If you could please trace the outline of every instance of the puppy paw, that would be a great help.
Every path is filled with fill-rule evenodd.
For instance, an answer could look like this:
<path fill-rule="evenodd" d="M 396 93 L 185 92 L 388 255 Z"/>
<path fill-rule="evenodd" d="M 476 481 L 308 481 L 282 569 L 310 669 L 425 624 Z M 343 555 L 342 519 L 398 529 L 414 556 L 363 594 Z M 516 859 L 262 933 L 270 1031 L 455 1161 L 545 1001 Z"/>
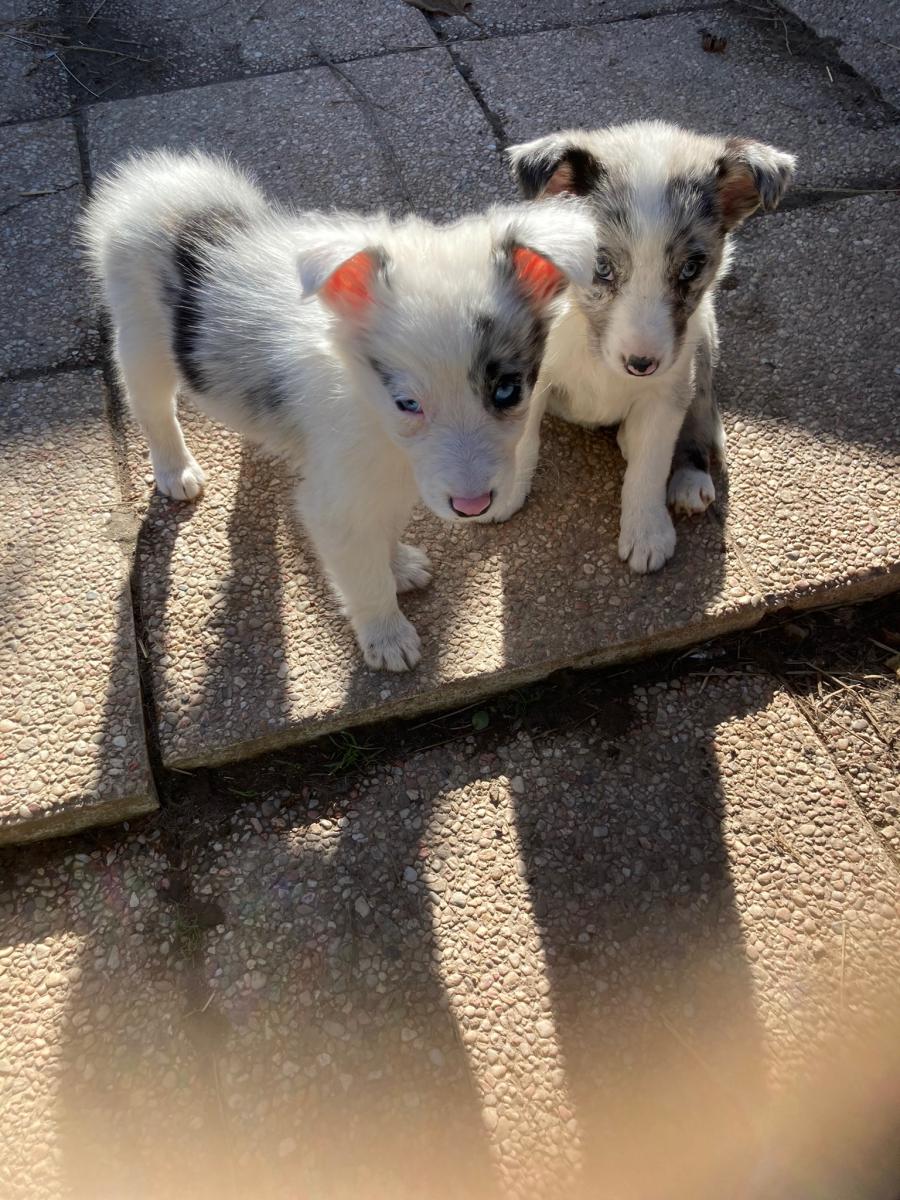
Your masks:
<path fill-rule="evenodd" d="M 205 483 L 204 473 L 192 456 L 187 461 L 172 467 L 163 468 L 154 466 L 154 473 L 157 489 L 164 495 L 177 500 L 193 500 L 202 493 Z"/>
<path fill-rule="evenodd" d="M 713 481 L 707 472 L 688 467 L 682 467 L 675 470 L 668 483 L 667 502 L 675 512 L 690 515 L 702 513 L 714 502 L 716 493 Z"/>
<path fill-rule="evenodd" d="M 516 486 L 504 503 L 493 504 L 483 518 L 483 522 L 502 523 L 509 519 L 522 508 L 529 494 L 530 484 Z"/>
<path fill-rule="evenodd" d="M 618 547 L 619 557 L 629 565 L 633 571 L 641 574 L 659 570 L 673 555 L 676 543 L 676 532 L 671 518 L 665 507 L 656 511 L 641 513 L 631 519 L 623 516 Z"/>
<path fill-rule="evenodd" d="M 421 657 L 419 637 L 413 625 L 399 612 L 388 617 L 366 623 L 357 631 L 357 637 L 367 665 L 374 669 L 401 672 L 416 666 Z"/>
<path fill-rule="evenodd" d="M 392 560 L 392 569 L 396 583 L 397 592 L 402 593 L 418 588 L 423 588 L 428 585 L 432 577 L 430 561 L 424 551 L 415 546 L 399 543 Z"/>

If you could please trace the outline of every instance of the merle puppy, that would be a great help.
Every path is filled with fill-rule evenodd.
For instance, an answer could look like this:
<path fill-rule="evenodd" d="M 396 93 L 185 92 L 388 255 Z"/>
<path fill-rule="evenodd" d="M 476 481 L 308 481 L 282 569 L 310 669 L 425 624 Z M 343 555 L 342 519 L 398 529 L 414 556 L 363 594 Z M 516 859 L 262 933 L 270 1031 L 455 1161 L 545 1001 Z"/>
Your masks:
<path fill-rule="evenodd" d="M 507 153 L 522 193 L 530 200 L 569 194 L 588 198 L 597 228 L 599 248 L 591 284 L 570 289 L 565 313 L 554 324 L 541 373 L 552 412 L 585 425 L 619 424 L 618 442 L 627 463 L 622 495 L 619 554 L 637 573 L 658 570 L 673 554 L 677 535 L 666 505 L 685 513 L 702 512 L 716 497 L 709 464 L 715 454 L 724 462 L 724 434 L 712 390 L 712 375 L 718 346 L 713 293 L 729 262 L 729 234 L 756 209 L 774 210 L 793 174 L 794 156 L 747 138 L 704 136 L 661 122 L 640 122 L 594 131 L 566 131 L 513 147 Z"/>
<path fill-rule="evenodd" d="M 417 498 L 444 520 L 504 520 L 518 509 L 527 493 L 538 450 L 539 405 L 530 403 L 549 324 L 568 282 L 589 283 L 596 251 L 595 227 L 582 202 L 564 198 L 543 206 L 519 204 L 439 227 L 413 216 L 396 222 L 383 215 L 291 213 L 273 208 L 249 179 L 226 163 L 200 155 L 155 154 L 135 158 L 102 181 L 84 217 L 84 237 L 115 328 L 115 354 L 132 410 L 147 438 L 158 489 L 174 499 L 193 500 L 204 487 L 204 474 L 186 446 L 176 411 L 176 390 L 214 417 L 299 467 L 298 511 L 371 667 L 404 671 L 420 660 L 419 634 L 398 608 L 397 593 L 427 584 L 431 569 L 423 551 L 400 540 Z"/>

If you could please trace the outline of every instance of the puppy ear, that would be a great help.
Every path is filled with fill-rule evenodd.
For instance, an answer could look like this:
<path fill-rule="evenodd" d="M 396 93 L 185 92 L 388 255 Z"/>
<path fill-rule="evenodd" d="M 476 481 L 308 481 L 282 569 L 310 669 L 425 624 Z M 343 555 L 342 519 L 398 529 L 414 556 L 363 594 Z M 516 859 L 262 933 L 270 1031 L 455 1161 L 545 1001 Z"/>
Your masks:
<path fill-rule="evenodd" d="M 562 291 L 569 282 L 587 287 L 592 278 L 597 245 L 596 228 L 585 205 L 579 201 L 562 197 L 537 205 L 528 205 L 498 213 L 499 222 L 498 239 L 501 250 L 518 290 L 537 308 L 543 308 Z"/>
<path fill-rule="evenodd" d="M 334 247 L 326 247 L 303 255 L 299 265 L 304 300 L 315 296 L 332 311 L 340 316 L 359 320 L 367 314 L 374 300 L 377 281 L 386 264 L 386 255 L 378 247 L 359 250 L 335 264 L 334 260 L 347 251 Z"/>
<path fill-rule="evenodd" d="M 522 246 L 514 246 L 511 252 L 514 274 L 519 287 L 530 301 L 537 307 L 542 308 L 564 288 L 568 281 L 563 273 L 552 261 L 533 250 Z"/>
<path fill-rule="evenodd" d="M 552 135 L 535 141 L 512 146 L 505 153 L 523 197 L 527 199 L 564 194 L 584 196 L 590 193 L 604 175 L 603 167 L 593 154 L 564 135 Z"/>
<path fill-rule="evenodd" d="M 766 211 L 775 210 L 793 176 L 796 163 L 795 157 L 766 144 L 743 138 L 729 138 L 725 144 L 725 151 L 717 163 L 717 185 L 721 214 L 726 231 L 734 228 L 761 206 Z"/>

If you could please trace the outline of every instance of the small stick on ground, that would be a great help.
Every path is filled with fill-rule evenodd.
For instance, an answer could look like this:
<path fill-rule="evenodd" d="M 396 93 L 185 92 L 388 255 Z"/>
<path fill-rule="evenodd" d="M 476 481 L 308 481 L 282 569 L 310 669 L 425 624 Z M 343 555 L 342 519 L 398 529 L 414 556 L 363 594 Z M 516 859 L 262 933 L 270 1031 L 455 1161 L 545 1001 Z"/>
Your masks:
<path fill-rule="evenodd" d="M 67 65 L 58 53 L 54 51 L 52 57 L 56 58 L 63 68 L 76 83 L 95 98 L 99 99 L 100 95 L 94 91 L 75 75 Z"/>

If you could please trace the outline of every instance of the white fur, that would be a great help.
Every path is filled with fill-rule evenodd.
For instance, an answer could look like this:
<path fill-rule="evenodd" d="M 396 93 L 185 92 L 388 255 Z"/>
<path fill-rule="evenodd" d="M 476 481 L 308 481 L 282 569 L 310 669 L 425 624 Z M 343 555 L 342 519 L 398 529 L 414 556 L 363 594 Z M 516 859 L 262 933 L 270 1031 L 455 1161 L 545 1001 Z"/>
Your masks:
<path fill-rule="evenodd" d="M 443 520 L 457 520 L 449 498 L 493 495 L 489 510 L 472 520 L 505 520 L 524 503 L 536 459 L 541 405 L 531 403 L 526 387 L 517 409 L 498 414 L 472 376 L 479 349 L 478 314 L 493 315 L 507 332 L 504 347 L 515 343 L 518 329 L 551 318 L 556 299 L 529 300 L 511 272 L 511 246 L 528 247 L 549 259 L 569 279 L 588 285 L 595 252 L 595 231 L 580 203 L 567 198 L 546 206 L 512 206 L 441 228 L 412 217 L 396 223 L 385 216 L 293 214 L 273 210 L 249 180 L 225 163 L 196 154 L 183 157 L 160 153 L 133 160 L 102 182 L 85 218 L 85 240 L 114 322 L 116 355 L 132 409 L 147 436 L 158 488 L 175 499 L 194 499 L 204 486 L 203 473 L 185 445 L 176 414 L 176 388 L 209 414 L 301 467 L 296 506 L 371 666 L 399 671 L 414 666 L 420 657 L 419 636 L 397 606 L 397 593 L 427 584 L 431 572 L 425 554 L 398 541 L 419 496 Z M 355 313 L 335 305 L 323 289 L 337 267 L 362 250 L 387 265 L 371 281 L 372 301 Z M 200 285 L 187 287 L 183 255 L 187 228 L 199 265 Z M 420 400 L 424 415 L 399 412 L 397 399 Z M 196 237 L 196 224 L 217 229 L 221 217 L 224 235 Z M 185 335 L 185 313 L 197 318 Z"/>

